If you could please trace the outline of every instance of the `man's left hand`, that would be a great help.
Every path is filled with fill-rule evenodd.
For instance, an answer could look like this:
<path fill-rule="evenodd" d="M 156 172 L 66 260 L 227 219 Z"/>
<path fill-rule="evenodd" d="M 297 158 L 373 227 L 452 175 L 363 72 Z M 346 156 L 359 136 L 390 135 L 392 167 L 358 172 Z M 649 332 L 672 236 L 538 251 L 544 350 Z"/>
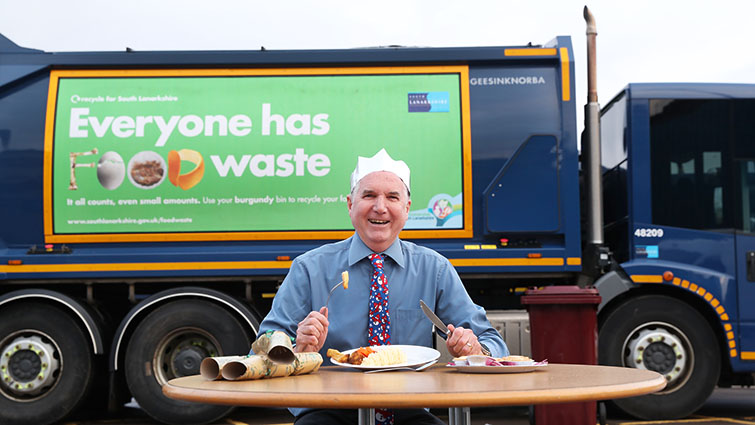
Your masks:
<path fill-rule="evenodd" d="M 482 347 L 473 331 L 462 327 L 455 327 L 451 324 L 448 324 L 447 326 L 449 333 L 448 331 L 446 342 L 447 348 L 450 354 L 454 357 L 458 357 L 471 355 L 482 354 Z"/>

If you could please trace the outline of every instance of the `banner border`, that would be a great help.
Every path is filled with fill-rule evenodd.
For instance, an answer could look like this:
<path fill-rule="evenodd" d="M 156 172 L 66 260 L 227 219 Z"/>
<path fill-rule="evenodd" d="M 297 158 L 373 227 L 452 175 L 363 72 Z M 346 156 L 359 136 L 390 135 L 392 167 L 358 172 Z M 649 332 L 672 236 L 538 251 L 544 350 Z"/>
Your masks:
<path fill-rule="evenodd" d="M 244 68 L 202 69 L 196 68 L 176 69 L 71 69 L 50 71 L 46 117 L 44 148 L 43 189 L 44 243 L 163 242 L 273 240 L 335 240 L 347 238 L 353 234 L 354 230 L 324 231 L 253 231 L 148 233 L 55 234 L 53 230 L 52 173 L 54 133 L 58 86 L 61 78 L 107 78 L 233 76 L 315 76 L 338 75 L 437 74 L 459 74 L 461 107 L 462 149 L 463 229 L 422 229 L 402 230 L 400 237 L 409 239 L 471 238 L 473 234 L 472 172 L 469 85 L 469 68 L 465 65 L 448 66 L 355 67 L 289 68 Z"/>

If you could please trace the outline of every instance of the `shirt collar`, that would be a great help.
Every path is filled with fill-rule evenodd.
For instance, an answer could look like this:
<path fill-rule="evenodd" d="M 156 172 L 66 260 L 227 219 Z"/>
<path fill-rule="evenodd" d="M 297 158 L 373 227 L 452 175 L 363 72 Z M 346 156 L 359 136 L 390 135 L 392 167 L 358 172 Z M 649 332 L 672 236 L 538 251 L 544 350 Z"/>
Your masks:
<path fill-rule="evenodd" d="M 351 242 L 348 255 L 349 266 L 353 265 L 374 252 L 366 246 L 357 233 L 356 233 L 350 238 Z M 401 239 L 397 238 L 383 253 L 394 260 L 400 267 L 404 268 L 405 266 L 404 258 L 400 240 Z"/>

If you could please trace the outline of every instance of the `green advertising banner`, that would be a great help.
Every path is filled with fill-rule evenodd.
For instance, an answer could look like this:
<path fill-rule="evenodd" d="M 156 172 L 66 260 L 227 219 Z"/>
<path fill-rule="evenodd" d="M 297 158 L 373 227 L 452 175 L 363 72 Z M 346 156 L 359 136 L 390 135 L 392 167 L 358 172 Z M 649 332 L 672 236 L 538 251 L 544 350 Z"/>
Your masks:
<path fill-rule="evenodd" d="M 63 73 L 57 78 L 52 145 L 52 233 L 56 235 L 175 233 L 198 232 L 340 231 L 352 229 L 346 206 L 350 177 L 358 156 L 371 157 L 384 147 L 393 158 L 405 161 L 412 171 L 412 207 L 406 229 L 462 229 L 464 176 L 460 75 L 456 73 L 357 73 L 346 75 L 183 75 L 161 74 L 149 76 L 77 76 Z"/>

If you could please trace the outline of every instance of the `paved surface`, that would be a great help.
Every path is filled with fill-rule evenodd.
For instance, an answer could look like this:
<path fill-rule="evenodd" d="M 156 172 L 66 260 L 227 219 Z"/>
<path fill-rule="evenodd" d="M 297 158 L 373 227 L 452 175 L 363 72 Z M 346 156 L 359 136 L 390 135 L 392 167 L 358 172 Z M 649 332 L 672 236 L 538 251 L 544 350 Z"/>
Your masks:
<path fill-rule="evenodd" d="M 609 412 L 608 425 L 729 425 L 734 424 L 755 425 L 755 388 L 731 388 L 729 389 L 717 389 L 702 409 L 688 418 L 670 421 L 641 421 L 629 418 L 614 417 Z M 292 424 L 293 417 L 284 409 L 239 408 L 222 420 L 213 425 L 284 425 Z M 525 407 L 507 407 L 503 408 L 472 408 L 472 425 L 529 425 L 529 409 Z M 118 418 L 100 418 L 90 412 L 83 412 L 77 416 L 61 423 L 61 425 L 156 425 L 160 424 L 147 416 L 137 407 L 126 407 Z M 447 410 L 432 410 L 437 415 L 447 421 Z"/>

